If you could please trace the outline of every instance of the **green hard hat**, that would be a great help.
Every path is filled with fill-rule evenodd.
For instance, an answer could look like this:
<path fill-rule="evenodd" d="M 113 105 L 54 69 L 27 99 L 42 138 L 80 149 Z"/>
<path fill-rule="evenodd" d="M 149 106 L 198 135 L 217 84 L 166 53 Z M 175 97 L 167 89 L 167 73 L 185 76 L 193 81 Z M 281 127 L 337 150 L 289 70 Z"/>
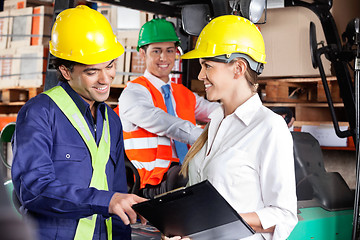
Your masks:
<path fill-rule="evenodd" d="M 139 34 L 138 44 L 137 47 L 137 51 L 139 51 L 139 48 L 143 46 L 151 43 L 164 42 L 175 42 L 175 45 L 178 46 L 180 45 L 180 40 L 177 35 L 173 26 L 172 23 L 171 23 L 164 19 L 153 19 L 150 21 L 145 23 L 141 28 Z"/>

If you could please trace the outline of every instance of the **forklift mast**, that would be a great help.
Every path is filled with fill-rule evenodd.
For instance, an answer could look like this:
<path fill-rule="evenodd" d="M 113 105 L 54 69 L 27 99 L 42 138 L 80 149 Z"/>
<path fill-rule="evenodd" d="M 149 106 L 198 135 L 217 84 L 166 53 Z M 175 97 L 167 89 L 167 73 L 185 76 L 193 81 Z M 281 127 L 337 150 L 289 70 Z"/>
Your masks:
<path fill-rule="evenodd" d="M 355 134 L 356 123 L 355 118 L 355 102 L 354 87 L 347 64 L 348 60 L 343 53 L 341 41 L 338 32 L 334 19 L 330 12 L 332 5 L 332 0 L 319 0 L 309 3 L 299 0 L 285 0 L 285 7 L 297 6 L 306 7 L 317 15 L 320 20 L 328 46 L 324 47 L 321 49 L 317 49 L 316 42 L 311 46 L 312 50 L 312 57 L 317 59 L 313 59 L 313 66 L 319 68 L 320 73 L 329 105 L 332 116 L 334 127 L 337 135 L 341 138 L 352 136 L 354 140 L 355 144 L 357 144 L 357 140 Z M 336 75 L 340 90 L 340 94 L 342 98 L 346 112 L 348 121 L 351 129 L 346 131 L 341 131 L 339 127 L 328 86 L 326 79 L 326 76 L 322 68 L 322 65 L 320 57 L 321 54 L 325 54 L 325 56 L 331 63 Z M 314 65 L 314 61 L 317 63 Z"/>
<path fill-rule="evenodd" d="M 359 170 L 360 166 L 359 151 L 359 71 L 357 62 L 359 55 L 359 19 L 356 19 L 357 25 L 357 29 L 349 30 L 343 34 L 343 40 L 349 41 L 343 46 L 342 46 L 337 28 L 333 17 L 330 12 L 333 0 L 316 0 L 310 3 L 299 0 L 285 0 L 285 7 L 298 6 L 307 8 L 314 12 L 320 20 L 327 43 L 327 46 L 319 48 L 316 40 L 314 23 L 310 23 L 310 45 L 313 68 L 319 68 L 321 79 L 323 84 L 335 131 L 338 137 L 342 138 L 352 136 L 356 149 L 356 184 L 354 204 L 352 240 L 356 240 L 360 238 L 359 208 L 360 195 L 360 186 L 359 182 L 360 176 Z M 349 129 L 345 131 L 341 131 L 336 117 L 332 99 L 322 62 L 321 55 L 323 55 L 330 61 L 335 72 L 344 106 L 349 124 Z M 349 70 L 349 62 L 355 60 L 355 64 L 354 69 L 356 74 L 353 82 Z M 356 46 L 358 50 L 352 50 L 352 45 Z M 350 23 L 347 27 L 352 26 Z"/>

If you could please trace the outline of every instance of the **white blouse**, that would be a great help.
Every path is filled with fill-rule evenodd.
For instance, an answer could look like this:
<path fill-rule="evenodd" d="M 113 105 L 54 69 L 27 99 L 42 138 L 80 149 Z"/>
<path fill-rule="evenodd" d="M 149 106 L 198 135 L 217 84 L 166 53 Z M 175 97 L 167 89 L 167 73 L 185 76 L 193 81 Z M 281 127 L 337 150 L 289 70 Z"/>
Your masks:
<path fill-rule="evenodd" d="M 234 113 L 224 118 L 224 112 L 222 108 L 217 109 L 209 116 L 211 120 L 208 133 L 208 140 L 204 146 L 191 161 L 189 167 L 189 186 L 208 179 L 220 193 L 232 206 L 238 213 L 256 212 L 264 229 L 276 225 L 274 233 L 258 233 L 246 239 L 286 239 L 289 235 L 297 222 L 297 202 L 295 184 L 295 177 L 293 153 L 293 142 L 292 137 L 283 118 L 262 105 L 260 98 L 256 94 L 236 109 Z"/>

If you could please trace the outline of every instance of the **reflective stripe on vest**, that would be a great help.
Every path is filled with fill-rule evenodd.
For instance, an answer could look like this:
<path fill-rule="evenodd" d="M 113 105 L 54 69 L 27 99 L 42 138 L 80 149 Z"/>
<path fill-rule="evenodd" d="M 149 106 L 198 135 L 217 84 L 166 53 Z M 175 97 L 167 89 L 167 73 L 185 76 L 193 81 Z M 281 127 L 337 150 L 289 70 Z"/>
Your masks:
<path fill-rule="evenodd" d="M 45 92 L 57 105 L 79 133 L 86 144 L 91 156 L 93 172 L 90 185 L 89 187 L 93 187 L 99 190 L 108 190 L 108 185 L 105 170 L 110 154 L 110 138 L 107 108 L 105 108 L 105 117 L 103 125 L 103 130 L 100 142 L 98 147 L 86 122 L 86 121 L 78 108 L 71 98 L 62 87 L 57 86 Z M 97 213 L 87 218 L 80 219 L 76 230 L 74 240 L 91 240 L 93 237 L 97 217 Z M 108 240 L 112 240 L 112 225 L 111 218 L 105 220 L 106 221 Z"/>
<path fill-rule="evenodd" d="M 125 139 L 124 142 L 125 149 L 138 149 L 153 148 L 157 148 L 158 144 L 161 145 L 167 146 L 171 146 L 170 141 L 170 139 L 166 137 L 161 137 L 155 136 L 157 137 L 148 137 Z"/>
<path fill-rule="evenodd" d="M 155 161 L 149 162 L 141 162 L 134 160 L 131 161 L 134 166 L 138 169 L 143 169 L 143 168 L 147 170 L 147 171 L 151 171 L 155 169 L 156 168 L 166 168 L 170 163 L 170 161 L 168 160 L 159 159 L 155 159 Z"/>
<path fill-rule="evenodd" d="M 159 184 L 162 180 L 164 175 L 168 170 L 172 161 L 178 162 L 178 159 L 172 157 L 172 150 L 169 138 L 159 136 L 139 127 L 137 130 L 129 132 L 123 132 L 126 155 L 133 164 L 138 170 L 140 176 L 141 182 L 140 188 L 144 188 L 146 184 L 155 185 Z M 172 84 L 172 88 L 174 89 L 173 95 L 176 103 L 176 112 L 179 117 L 195 124 L 195 111 L 196 99 L 193 93 L 181 84 Z M 162 93 L 151 84 L 146 78 L 142 76 L 130 82 L 145 86 L 151 94 L 154 106 L 159 108 L 166 112 L 167 111 Z"/>

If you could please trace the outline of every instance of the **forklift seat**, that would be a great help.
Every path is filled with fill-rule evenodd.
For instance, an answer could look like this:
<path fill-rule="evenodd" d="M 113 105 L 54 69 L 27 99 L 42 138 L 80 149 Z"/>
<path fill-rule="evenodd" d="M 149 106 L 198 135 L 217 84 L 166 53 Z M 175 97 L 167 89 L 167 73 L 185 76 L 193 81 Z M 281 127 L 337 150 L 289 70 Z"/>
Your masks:
<path fill-rule="evenodd" d="M 14 122 L 10 122 L 4 126 L 0 133 L 0 154 L 1 160 L 6 167 L 6 168 L 11 169 L 11 165 L 8 163 L 6 154 L 5 150 L 8 148 L 7 144 L 11 142 L 12 137 L 15 130 L 15 127 L 16 123 Z"/>
<path fill-rule="evenodd" d="M 296 188 L 297 196 L 298 200 L 311 200 L 315 199 L 324 209 L 331 211 L 336 210 L 353 208 L 354 198 L 354 192 L 350 190 L 350 189 L 342 177 L 338 172 L 327 172 L 324 166 L 323 157 L 319 142 L 311 134 L 303 132 L 292 132 L 292 136 L 294 141 L 294 156 L 295 166 Z"/>
<path fill-rule="evenodd" d="M 136 168 L 135 167 L 128 158 L 125 152 L 124 153 L 125 167 L 126 171 L 127 185 L 128 189 L 128 193 L 138 194 L 140 189 L 140 176 Z M 119 107 L 118 105 L 113 109 L 118 116 L 119 114 Z"/>
<path fill-rule="evenodd" d="M 128 193 L 137 194 L 139 193 L 140 187 L 140 176 L 136 168 L 135 167 L 128 158 L 125 152 L 124 155 L 125 164 L 127 183 L 128 189 Z"/>

